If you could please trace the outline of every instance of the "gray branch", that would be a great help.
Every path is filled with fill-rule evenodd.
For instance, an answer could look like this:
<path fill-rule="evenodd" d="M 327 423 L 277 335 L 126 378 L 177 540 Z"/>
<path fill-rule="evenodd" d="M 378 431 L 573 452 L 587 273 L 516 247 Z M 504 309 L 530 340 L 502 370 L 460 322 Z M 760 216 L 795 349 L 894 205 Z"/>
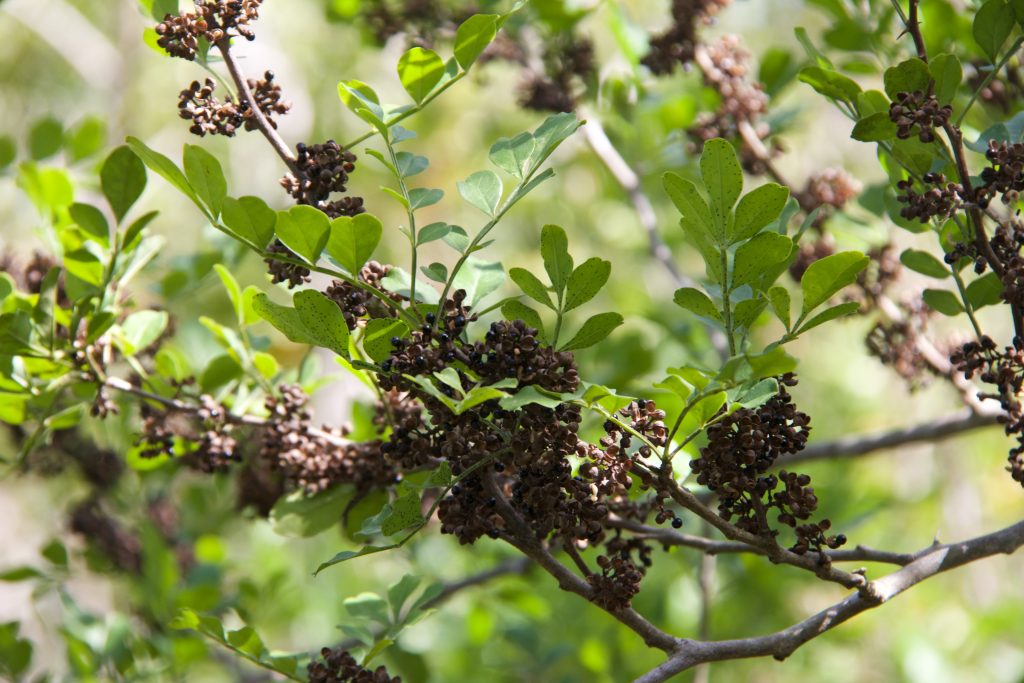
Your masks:
<path fill-rule="evenodd" d="M 998 424 L 998 414 L 986 413 L 981 415 L 969 409 L 953 414 L 940 417 L 914 426 L 898 428 L 873 434 L 848 436 L 834 440 L 810 445 L 800 452 L 782 456 L 776 462 L 780 465 L 791 465 L 795 463 L 836 458 L 861 456 L 880 450 L 893 448 L 914 443 L 933 442 L 977 429 Z"/>
<path fill-rule="evenodd" d="M 660 683 L 681 672 L 703 663 L 733 659 L 771 656 L 779 660 L 784 659 L 802 645 L 845 622 L 862 612 L 882 605 L 901 593 L 935 575 L 996 554 L 1012 554 L 1024 544 L 1024 520 L 996 532 L 957 543 L 932 546 L 903 568 L 867 584 L 863 589 L 830 607 L 790 627 L 768 635 L 741 639 L 714 641 L 677 640 L 674 652 L 666 662 L 636 679 L 634 683 Z"/>

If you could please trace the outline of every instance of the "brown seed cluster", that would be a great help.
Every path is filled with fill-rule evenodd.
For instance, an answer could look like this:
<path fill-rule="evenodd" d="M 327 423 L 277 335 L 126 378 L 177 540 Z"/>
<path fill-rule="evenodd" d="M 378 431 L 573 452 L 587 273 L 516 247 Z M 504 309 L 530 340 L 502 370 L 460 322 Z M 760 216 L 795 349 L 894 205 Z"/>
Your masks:
<path fill-rule="evenodd" d="M 735 524 L 746 532 L 772 538 L 778 533 L 769 526 L 768 514 L 774 508 L 779 522 L 795 529 L 803 522 L 792 550 L 801 554 L 811 549 L 819 552 L 823 563 L 829 561 L 821 546 L 837 547 L 845 542 L 845 536 L 825 537 L 822 532 L 828 528 L 827 520 L 818 524 L 819 534 L 812 533 L 806 521 L 817 509 L 818 500 L 807 475 L 781 471 L 778 476 L 767 473 L 781 455 L 798 452 L 804 448 L 809 434 L 809 416 L 797 409 L 785 387 L 797 384 L 794 375 L 780 377 L 780 392 L 757 409 L 741 408 L 717 421 L 707 429 L 708 445 L 701 449 L 699 457 L 689 463 L 699 482 L 719 496 L 719 514 L 726 520 L 737 518 Z"/>
<path fill-rule="evenodd" d="M 803 191 L 794 194 L 801 208 L 806 213 L 822 208 L 815 220 L 814 227 L 820 228 L 830 214 L 835 211 L 840 211 L 859 194 L 862 188 L 861 184 L 844 170 L 839 168 L 827 168 L 809 175 Z"/>
<path fill-rule="evenodd" d="M 241 127 L 248 131 L 257 130 L 258 126 L 254 112 L 244 98 L 237 104 L 230 94 L 223 103 L 214 94 L 216 83 L 208 77 L 204 82 L 194 81 L 179 94 L 179 116 L 183 119 L 192 121 L 189 131 L 201 137 L 210 134 L 232 137 Z M 274 83 L 274 73 L 268 70 L 260 80 L 248 79 L 248 85 L 258 108 L 272 128 L 278 127 L 273 115 L 284 115 L 291 109 L 291 103 L 281 99 L 280 84 Z"/>
<path fill-rule="evenodd" d="M 465 17 L 453 13 L 446 3 L 440 3 L 436 0 L 400 0 L 396 3 L 385 0 L 370 0 L 364 4 L 363 16 L 377 42 L 383 44 L 392 37 L 404 33 L 408 44 L 423 47 L 431 47 L 440 39 L 453 34 L 456 27 Z"/>
<path fill-rule="evenodd" d="M 705 85 L 719 93 L 721 99 L 718 107 L 714 112 L 701 114 L 694 125 L 686 131 L 692 142 L 691 151 L 698 152 L 706 141 L 718 137 L 733 139 L 740 137 L 739 124 L 750 124 L 756 134 L 762 141 L 767 139 L 771 130 L 761 119 L 767 107 L 768 99 L 760 83 L 747 81 L 750 55 L 741 48 L 739 38 L 733 35 L 728 35 L 703 47 L 706 54 L 699 59 Z M 746 171 L 758 176 L 767 170 L 762 155 L 751 149 L 745 142 L 739 146 L 741 163 Z M 778 148 L 771 146 L 768 153 L 775 154 L 779 152 Z"/>
<path fill-rule="evenodd" d="M 88 500 L 77 505 L 71 511 L 69 524 L 71 531 L 84 537 L 102 555 L 106 557 L 117 570 L 132 573 L 140 573 L 142 566 L 142 547 L 139 539 L 105 511 L 97 500 Z"/>
<path fill-rule="evenodd" d="M 141 446 L 140 457 L 151 458 L 163 455 L 185 457 L 188 465 L 198 470 L 209 473 L 223 471 L 240 460 L 238 445 L 233 433 L 234 427 L 227 408 L 206 394 L 201 394 L 194 410 L 186 411 L 143 403 L 140 410 L 143 421 L 143 430 L 136 444 Z M 183 452 L 178 452 L 174 449 L 179 440 L 183 446 Z"/>
<path fill-rule="evenodd" d="M 580 384 L 572 353 L 556 351 L 540 342 L 536 331 L 521 321 L 493 322 L 482 341 L 468 342 L 463 333 L 473 316 L 465 304 L 465 293 L 460 290 L 441 309 L 440 319 L 429 313 L 424 326 L 405 339 L 393 338 L 394 352 L 380 364 L 379 379 L 382 387 L 421 405 L 424 413 L 396 419 L 390 439 L 382 448 L 387 458 L 405 472 L 445 460 L 458 480 L 438 506 L 442 533 L 453 534 L 465 545 L 485 536 L 500 538 L 509 533 L 510 514 L 537 539 L 557 538 L 568 544 L 596 545 L 605 541 L 609 506 L 625 499 L 632 483 L 630 475 L 635 459 L 651 456 L 651 445 L 663 445 L 667 437 L 663 412 L 651 401 L 635 401 L 607 423 L 599 446 L 579 439 L 580 407 L 565 403 L 549 406 L 531 402 L 510 410 L 491 399 L 456 415 L 433 393 L 411 379 L 444 372 L 448 380 L 431 384 L 437 392 L 457 402 L 477 384 L 485 386 L 503 382 L 510 391 L 573 392 Z M 619 591 L 635 577 L 623 566 L 594 580 L 601 584 L 600 596 L 616 587 L 609 603 L 624 604 L 631 597 Z M 629 557 L 629 550 L 618 541 L 612 554 Z M 574 474 L 573 460 L 580 462 Z"/>
<path fill-rule="evenodd" d="M 343 314 L 349 330 L 354 330 L 360 319 L 392 318 L 397 315 L 395 310 L 365 290 L 350 283 L 335 279 L 325 292 L 326 296 L 336 302 Z M 385 290 L 380 282 L 390 271 L 393 266 L 380 264 L 376 261 L 370 261 L 359 271 L 358 280 L 386 294 L 396 303 L 403 300 L 402 296 Z"/>
<path fill-rule="evenodd" d="M 1014 338 L 1011 346 L 1006 346 L 1001 352 L 991 337 L 983 336 L 980 341 L 967 342 L 953 353 L 950 360 L 967 379 L 977 378 L 982 382 L 993 387 L 994 391 L 978 393 L 979 398 L 998 400 L 1005 414 L 999 417 L 1006 434 L 1016 438 L 1018 444 L 1009 450 L 1007 468 L 1014 480 L 1024 486 L 1024 407 L 1019 396 L 1024 384 L 1024 342 L 1018 337 Z"/>
<path fill-rule="evenodd" d="M 268 255 L 264 260 L 268 267 L 268 271 L 274 284 L 286 283 L 288 290 L 309 282 L 311 271 L 306 267 L 297 263 L 288 263 L 272 256 L 276 254 L 299 262 L 299 257 L 289 249 L 278 239 L 274 239 L 272 243 L 265 250 Z"/>
<path fill-rule="evenodd" d="M 298 203 L 313 206 L 323 211 L 331 218 L 342 216 L 354 216 L 364 212 L 363 199 L 356 197 L 348 197 L 335 201 L 329 201 L 332 194 L 345 192 L 350 173 L 354 170 L 356 157 L 352 152 L 343 149 L 333 139 L 321 144 L 308 145 L 301 143 L 297 144 L 296 173 L 288 173 L 281 181 L 282 186 Z"/>
<path fill-rule="evenodd" d="M 641 62 L 655 74 L 660 75 L 671 74 L 678 66 L 685 66 L 693 60 L 695 48 L 699 40 L 697 33 L 700 26 L 710 24 L 717 13 L 729 4 L 729 0 L 673 0 L 671 7 L 672 24 L 668 30 L 651 38 L 649 42 L 650 50 Z"/>
<path fill-rule="evenodd" d="M 1011 144 L 990 140 L 985 154 L 990 166 L 982 170 L 981 175 L 983 186 L 978 189 L 978 202 L 982 207 L 987 205 L 987 199 L 1000 195 L 1003 203 L 1009 205 L 1015 204 L 1024 188 L 1024 143 L 1015 143 Z"/>
<path fill-rule="evenodd" d="M 240 36 L 250 40 L 254 40 L 254 34 L 249 24 L 257 19 L 262 0 L 195 0 L 195 13 L 186 13 L 179 15 L 167 14 L 162 22 L 154 28 L 159 37 L 156 43 L 172 56 L 194 61 L 199 45 L 199 39 L 203 38 L 213 44 L 235 36 Z"/>
<path fill-rule="evenodd" d="M 935 138 L 935 128 L 941 128 L 947 124 L 952 114 L 952 107 L 948 105 L 940 105 L 935 95 L 919 91 L 907 92 L 896 93 L 896 99 L 890 105 L 889 118 L 897 127 L 897 138 L 908 139 L 916 132 L 919 140 L 924 143 L 931 143 Z"/>
<path fill-rule="evenodd" d="M 578 103 L 578 96 L 574 94 L 577 79 L 586 82 L 594 75 L 593 45 L 589 40 L 568 34 L 567 37 L 557 37 L 546 44 L 543 56 L 544 69 L 543 73 L 531 73 L 520 86 L 520 105 L 526 108 L 543 111 L 568 112 L 573 111 Z"/>
<path fill-rule="evenodd" d="M 913 303 L 900 306 L 905 316 L 900 320 L 886 320 L 877 322 L 869 332 L 865 340 L 869 353 L 880 360 L 882 364 L 892 368 L 899 376 L 905 380 L 912 391 L 927 385 L 931 379 L 939 373 L 924 357 L 919 350 L 918 341 L 924 333 L 931 310 L 920 299 L 916 299 Z"/>
<path fill-rule="evenodd" d="M 633 597 L 639 592 L 644 573 L 629 560 L 618 556 L 610 558 L 602 554 L 596 561 L 601 570 L 601 574 L 593 573 L 586 578 L 593 590 L 591 600 L 596 604 L 609 611 L 615 611 L 628 608 Z"/>
<path fill-rule="evenodd" d="M 325 647 L 321 650 L 320 657 L 313 659 L 308 666 L 307 671 L 309 683 L 401 683 L 401 676 L 390 677 L 385 666 L 380 666 L 373 670 L 366 669 L 359 665 L 357 661 L 346 649 Z"/>
<path fill-rule="evenodd" d="M 265 401 L 269 416 L 269 424 L 264 430 L 260 456 L 272 463 L 293 487 L 314 495 L 342 483 L 352 483 L 360 493 L 389 486 L 397 481 L 397 473 L 385 460 L 381 452 L 381 441 L 374 440 L 361 443 L 343 442 L 343 431 L 325 426 L 316 430 L 312 429 L 311 416 L 305 408 L 309 398 L 297 385 L 280 387 L 280 397 L 269 396 Z"/>
<path fill-rule="evenodd" d="M 944 220 L 949 218 L 962 208 L 964 191 L 963 186 L 958 183 L 948 182 L 944 174 L 934 173 L 927 173 L 921 178 L 925 184 L 924 192 L 918 193 L 914 188 L 914 181 L 906 179 L 898 181 L 897 188 L 901 193 L 897 195 L 897 200 L 905 205 L 900 211 L 900 215 L 907 220 L 917 220 L 922 223 L 927 223 L 935 217 Z"/>

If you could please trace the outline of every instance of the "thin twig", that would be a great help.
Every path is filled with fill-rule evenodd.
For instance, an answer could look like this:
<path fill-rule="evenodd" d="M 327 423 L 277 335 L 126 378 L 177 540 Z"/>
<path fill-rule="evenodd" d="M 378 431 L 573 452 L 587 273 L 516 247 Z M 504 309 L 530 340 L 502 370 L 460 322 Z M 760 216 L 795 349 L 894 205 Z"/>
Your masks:
<path fill-rule="evenodd" d="M 590 601 L 593 596 L 593 588 L 588 582 L 574 573 L 555 558 L 535 535 L 529 526 L 508 502 L 490 473 L 481 476 L 488 491 L 496 500 L 496 510 L 508 527 L 499 534 L 501 538 L 515 547 L 555 578 L 561 589 L 578 595 Z M 676 641 L 674 637 L 658 628 L 630 607 L 614 610 L 605 610 L 612 616 L 639 635 L 648 646 L 668 652 L 675 650 Z"/>
<path fill-rule="evenodd" d="M 670 547 L 684 547 L 697 550 L 707 555 L 741 554 L 768 555 L 764 549 L 743 542 L 726 540 L 716 540 L 702 536 L 687 534 L 671 529 L 645 525 L 633 520 L 612 517 L 608 522 L 609 526 L 629 531 L 638 539 L 648 540 Z M 902 553 L 880 550 L 859 545 L 853 549 L 824 551 L 832 562 L 874 562 L 904 566 L 910 563 L 926 550 L 919 553 Z"/>
<path fill-rule="evenodd" d="M 783 455 L 777 460 L 777 464 L 788 465 L 801 462 L 861 456 L 879 451 L 916 443 L 928 442 L 933 443 L 939 440 L 959 435 L 973 430 L 998 424 L 998 414 L 979 414 L 969 409 L 957 413 L 936 418 L 908 427 L 902 427 L 870 434 L 845 436 L 834 440 L 809 445 L 804 450 L 794 454 Z"/>
<path fill-rule="evenodd" d="M 260 131 L 292 173 L 298 176 L 300 173 L 296 159 L 287 145 L 267 119 L 255 99 L 250 89 L 246 78 L 231 51 L 230 38 L 226 37 L 215 44 L 222 56 L 234 83 L 239 93 L 248 106 Z"/>
<path fill-rule="evenodd" d="M 530 559 L 525 557 L 519 557 L 504 562 L 494 567 L 455 581 L 444 583 L 440 592 L 433 598 L 423 604 L 421 609 L 431 609 L 439 606 L 457 594 L 467 589 L 483 585 L 495 579 L 511 575 L 521 575 L 526 573 L 533 565 Z M 349 650 L 363 645 L 362 641 L 352 638 L 338 643 L 337 648 L 343 650 Z"/>
<path fill-rule="evenodd" d="M 845 622 L 860 613 L 882 605 L 901 593 L 933 576 L 978 560 L 999 554 L 1012 554 L 1024 544 L 1024 520 L 993 533 L 957 543 L 933 546 L 903 568 L 870 583 L 862 590 L 824 610 L 790 627 L 768 635 L 734 640 L 712 641 L 678 640 L 674 653 L 666 662 L 636 679 L 633 683 L 659 683 L 702 663 L 742 658 L 770 656 L 780 660 L 786 658 L 802 645 Z"/>
<path fill-rule="evenodd" d="M 137 396 L 160 404 L 170 410 L 195 415 L 201 410 L 201 406 L 183 401 L 158 395 L 144 390 L 120 378 L 114 377 L 106 377 L 103 381 L 103 385 L 112 389 Z M 228 422 L 256 427 L 265 427 L 272 425 L 270 421 L 248 414 L 238 415 L 227 412 L 224 417 Z M 306 431 L 308 435 L 323 439 L 334 446 L 344 446 L 350 444 L 349 440 L 314 427 L 308 427 Z"/>
<path fill-rule="evenodd" d="M 693 513 L 715 528 L 727 538 L 734 541 L 738 541 L 759 549 L 774 563 L 786 564 L 807 570 L 824 580 L 840 584 L 845 587 L 862 589 L 867 582 L 863 575 L 847 572 L 820 562 L 815 555 L 800 555 L 782 547 L 772 538 L 753 534 L 743 530 L 722 518 L 689 490 L 681 486 L 671 477 L 671 473 L 650 474 L 658 477 L 660 485 L 659 490 L 666 493 L 677 503 Z"/>
<path fill-rule="evenodd" d="M 636 212 L 639 222 L 646 232 L 651 256 L 670 276 L 676 287 L 694 287 L 697 283 L 691 278 L 680 272 L 673 259 L 671 251 L 660 237 L 658 232 L 657 217 L 650 199 L 642 188 L 639 176 L 628 163 L 610 140 L 598 117 L 591 114 L 586 114 L 587 125 L 582 128 L 588 144 L 618 183 L 626 192 Z M 725 358 L 729 357 L 728 344 L 725 336 L 721 330 L 710 325 L 705 325 L 710 340 L 719 356 Z"/>

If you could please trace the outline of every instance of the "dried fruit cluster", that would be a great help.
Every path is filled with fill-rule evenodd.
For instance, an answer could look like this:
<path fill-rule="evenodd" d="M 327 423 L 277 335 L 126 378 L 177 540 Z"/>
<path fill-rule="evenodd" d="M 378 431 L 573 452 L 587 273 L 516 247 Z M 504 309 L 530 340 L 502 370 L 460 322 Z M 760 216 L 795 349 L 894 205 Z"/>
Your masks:
<path fill-rule="evenodd" d="M 935 139 L 935 128 L 942 128 L 947 125 L 952 114 L 952 108 L 949 104 L 941 105 L 934 94 L 927 94 L 920 91 L 896 93 L 896 99 L 890 104 L 889 118 L 897 126 L 897 138 L 907 139 L 916 132 L 920 142 L 929 143 Z"/>
<path fill-rule="evenodd" d="M 326 647 L 321 650 L 320 657 L 310 662 L 307 669 L 309 683 L 401 683 L 401 676 L 390 677 L 385 666 L 379 666 L 373 671 L 360 666 L 355 658 L 347 651 L 340 648 L 330 648 Z"/>
<path fill-rule="evenodd" d="M 280 397 L 269 396 L 266 400 L 266 407 L 270 416 L 264 432 L 260 455 L 277 469 L 293 487 L 314 495 L 340 484 L 354 484 L 357 493 L 363 494 L 373 489 L 384 489 L 397 481 L 397 473 L 382 457 L 380 439 L 359 443 L 345 442 L 343 430 L 324 426 L 314 430 L 311 423 L 311 416 L 305 409 L 309 397 L 297 386 L 281 386 Z"/>
<path fill-rule="evenodd" d="M 685 66 L 693 60 L 695 49 L 699 39 L 697 35 L 698 27 L 710 24 L 716 14 L 729 4 L 729 0 L 673 0 L 671 8 L 672 25 L 665 32 L 651 38 L 649 42 L 650 50 L 641 62 L 655 74 L 660 75 L 672 73 L 679 66 Z"/>
<path fill-rule="evenodd" d="M 605 541 L 610 507 L 625 500 L 632 483 L 630 473 L 636 460 L 652 455 L 651 446 L 663 445 L 667 437 L 662 411 L 651 401 L 634 402 L 605 424 L 606 435 L 597 446 L 579 439 L 580 407 L 541 400 L 506 409 L 493 398 L 456 414 L 440 397 L 456 400 L 476 386 L 502 385 L 507 392 L 574 392 L 580 384 L 572 353 L 556 351 L 538 341 L 537 332 L 519 320 L 493 322 L 482 341 L 468 342 L 463 333 L 474 316 L 465 303 L 465 293 L 460 290 L 442 307 L 440 320 L 430 313 L 424 326 L 406 339 L 392 339 L 394 350 L 380 365 L 379 381 L 383 387 L 423 406 L 424 418 L 398 420 L 383 453 L 403 472 L 445 460 L 459 480 L 439 506 L 441 529 L 468 545 L 484 536 L 514 539 L 517 524 L 537 540 L 556 539 L 568 547 L 600 544 Z M 643 549 L 618 543 L 608 553 L 618 558 L 590 579 L 597 589 L 594 600 L 621 607 L 627 604 L 643 571 L 626 567 L 630 551 Z M 441 373 L 446 381 L 433 384 L 427 376 Z M 574 475 L 573 459 L 580 461 Z"/>
<path fill-rule="evenodd" d="M 697 475 L 697 480 L 719 496 L 719 513 L 726 521 L 737 517 L 736 526 L 752 534 L 773 538 L 779 533 L 769 526 L 768 513 L 775 508 L 778 522 L 794 528 L 797 542 L 790 548 L 799 555 L 811 550 L 817 551 L 823 564 L 829 563 L 824 547 L 836 548 L 845 543 L 844 535 L 825 537 L 830 522 L 804 523 L 817 509 L 818 501 L 807 475 L 781 471 L 778 476 L 767 473 L 781 455 L 802 451 L 809 435 L 809 416 L 797 409 L 785 387 L 797 384 L 794 376 L 787 375 L 780 378 L 780 392 L 757 409 L 742 408 L 725 416 L 707 429 L 708 443 L 700 452 L 700 457 L 691 461 L 690 466 Z"/>
<path fill-rule="evenodd" d="M 907 220 L 917 220 L 922 223 L 927 223 L 934 218 L 947 219 L 962 208 L 964 191 L 962 184 L 947 181 L 944 175 L 936 173 L 927 173 L 921 178 L 925 186 L 923 193 L 915 192 L 913 180 L 899 180 L 896 188 L 902 192 L 896 196 L 898 201 L 906 205 L 900 211 L 900 215 Z"/>
<path fill-rule="evenodd" d="M 210 134 L 233 137 L 240 128 L 250 131 L 257 130 L 258 124 L 254 113 L 245 98 L 236 103 L 230 93 L 222 103 L 214 94 L 217 85 L 210 77 L 202 83 L 195 81 L 179 94 L 179 116 L 183 119 L 192 121 L 189 131 L 201 137 Z M 273 115 L 284 115 L 291 109 L 291 103 L 282 99 L 280 85 L 274 82 L 274 72 L 266 71 L 263 79 L 247 79 L 247 83 L 256 104 L 271 127 L 278 127 Z"/>
<path fill-rule="evenodd" d="M 162 22 L 155 27 L 158 36 L 157 43 L 171 55 L 191 61 L 196 58 L 200 39 L 206 39 L 211 45 L 238 35 L 252 41 L 255 36 L 249 24 L 258 19 L 261 0 L 195 0 L 195 12 L 177 15 L 167 14 Z"/>
<path fill-rule="evenodd" d="M 343 149 L 335 140 L 329 140 L 325 143 L 309 145 L 300 142 L 297 146 L 297 155 L 294 166 L 294 173 L 287 174 L 281 181 L 282 186 L 295 200 L 297 204 L 313 206 L 322 210 L 332 219 L 342 215 L 353 216 L 364 212 L 362 198 L 350 197 L 334 201 L 329 201 L 331 194 L 345 192 L 350 173 L 354 170 L 356 157 L 351 151 Z"/>
<path fill-rule="evenodd" d="M 1010 449 L 1008 458 L 1009 464 L 1007 468 L 1013 478 L 1024 486 L 1024 407 L 1019 396 L 1024 384 L 1024 340 L 1015 337 L 1011 346 L 1007 346 L 1001 351 L 990 337 L 984 336 L 978 341 L 965 343 L 951 355 L 951 361 L 968 380 L 977 377 L 984 383 L 994 387 L 994 392 L 980 393 L 978 397 L 998 400 L 1005 414 L 1000 417 L 1007 435 L 1016 437 L 1017 445 Z"/>

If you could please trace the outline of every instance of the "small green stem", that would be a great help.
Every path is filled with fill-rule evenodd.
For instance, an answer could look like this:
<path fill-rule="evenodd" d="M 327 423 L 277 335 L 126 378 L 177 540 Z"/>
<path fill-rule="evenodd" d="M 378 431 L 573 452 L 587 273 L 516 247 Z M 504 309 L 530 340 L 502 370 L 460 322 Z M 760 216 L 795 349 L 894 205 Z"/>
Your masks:
<path fill-rule="evenodd" d="M 732 323 L 731 306 L 731 289 L 727 284 L 729 279 L 728 266 L 728 255 L 724 248 L 720 251 L 721 257 L 721 269 L 726 282 L 723 288 L 723 315 L 730 356 L 736 355 L 736 345 Z"/>
<path fill-rule="evenodd" d="M 265 252 L 259 252 L 263 258 L 268 258 L 294 265 L 300 266 L 319 273 L 329 275 L 352 285 L 372 295 L 398 314 L 408 324 L 413 328 L 419 326 L 419 321 L 414 317 L 409 315 L 407 311 L 396 305 L 386 294 L 362 281 L 346 273 L 329 268 L 319 266 L 295 259 L 281 254 Z"/>
<path fill-rule="evenodd" d="M 411 267 L 410 290 L 410 307 L 417 316 L 419 315 L 416 298 L 416 289 L 418 265 L 417 234 L 415 215 L 405 178 L 400 169 L 396 153 L 390 139 L 384 139 L 398 181 L 401 194 L 405 201 L 411 239 Z"/>
<path fill-rule="evenodd" d="M 974 310 L 972 305 L 968 298 L 965 285 L 962 278 L 957 270 L 956 265 L 952 264 L 950 268 L 966 312 L 979 341 L 983 336 L 980 326 L 976 319 Z"/>
<path fill-rule="evenodd" d="M 385 121 L 385 126 L 389 128 L 418 113 L 422 110 L 431 102 L 456 83 L 467 75 L 468 71 L 461 71 L 450 80 L 425 98 L 424 100 L 398 115 Z M 355 146 L 379 134 L 379 131 L 375 128 L 372 129 L 343 145 L 343 148 L 350 150 Z"/>
<path fill-rule="evenodd" d="M 957 119 L 955 124 L 958 128 L 965 117 L 976 101 L 980 94 L 988 85 L 992 80 L 1005 66 L 1012 57 L 1016 54 L 1018 50 L 1024 43 L 1024 38 L 1018 38 L 1013 45 L 999 62 L 986 77 L 974 92 L 968 102 L 963 109 Z"/>

